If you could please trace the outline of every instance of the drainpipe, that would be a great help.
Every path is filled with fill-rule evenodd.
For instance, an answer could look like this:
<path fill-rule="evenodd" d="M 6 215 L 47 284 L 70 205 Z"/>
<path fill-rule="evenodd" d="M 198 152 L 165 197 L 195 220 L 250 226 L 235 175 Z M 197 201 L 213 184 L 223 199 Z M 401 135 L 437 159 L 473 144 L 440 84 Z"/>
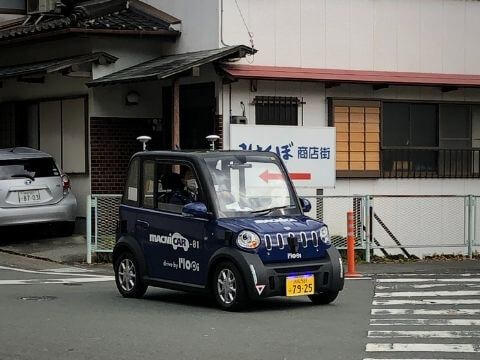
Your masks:
<path fill-rule="evenodd" d="M 220 22 L 220 39 L 221 45 L 226 47 L 231 45 L 226 44 L 223 39 L 223 24 L 224 6 L 224 0 L 220 0 L 221 7 Z"/>

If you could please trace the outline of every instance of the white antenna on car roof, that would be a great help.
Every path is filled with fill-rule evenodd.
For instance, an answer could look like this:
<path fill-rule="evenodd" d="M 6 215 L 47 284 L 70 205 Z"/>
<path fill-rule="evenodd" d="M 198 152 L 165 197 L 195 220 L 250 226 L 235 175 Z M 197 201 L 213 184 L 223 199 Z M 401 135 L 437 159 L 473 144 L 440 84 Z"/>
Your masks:
<path fill-rule="evenodd" d="M 206 135 L 206 140 L 210 142 L 211 150 L 214 151 L 215 149 L 215 141 L 219 140 L 220 138 L 220 136 L 216 135 L 208 135 L 207 137 Z"/>
<path fill-rule="evenodd" d="M 139 136 L 135 139 L 141 142 L 143 146 L 143 151 L 146 151 L 147 149 L 146 145 L 149 140 L 150 142 L 151 138 L 150 136 L 142 135 L 144 136 Z"/>

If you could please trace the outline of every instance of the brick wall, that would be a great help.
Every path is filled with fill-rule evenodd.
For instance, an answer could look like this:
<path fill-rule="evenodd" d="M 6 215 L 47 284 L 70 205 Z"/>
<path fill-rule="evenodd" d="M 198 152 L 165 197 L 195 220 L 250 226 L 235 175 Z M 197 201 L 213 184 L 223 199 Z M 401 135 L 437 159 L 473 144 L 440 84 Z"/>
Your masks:
<path fill-rule="evenodd" d="M 162 149 L 161 133 L 154 133 L 152 129 L 151 121 L 147 119 L 128 119 L 106 118 L 90 118 L 90 127 L 91 163 L 91 190 L 93 194 L 122 194 L 129 160 L 134 153 L 142 150 L 141 144 L 136 139 L 137 136 L 144 135 L 152 136 L 152 140 L 148 145 L 148 149 Z"/>

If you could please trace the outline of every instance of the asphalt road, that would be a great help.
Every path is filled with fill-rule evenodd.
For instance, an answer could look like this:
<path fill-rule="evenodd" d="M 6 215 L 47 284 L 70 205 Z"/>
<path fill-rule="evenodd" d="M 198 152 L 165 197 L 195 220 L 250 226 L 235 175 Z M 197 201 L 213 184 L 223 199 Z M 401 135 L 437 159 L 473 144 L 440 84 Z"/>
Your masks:
<path fill-rule="evenodd" d="M 314 306 L 305 298 L 275 298 L 255 303 L 245 312 L 229 313 L 218 310 L 209 298 L 161 289 L 149 289 L 144 299 L 124 299 L 118 293 L 112 280 L 111 269 L 103 267 L 75 268 L 0 252 L 0 359 L 142 359 L 296 359 L 349 360 L 478 359 L 480 352 L 480 266 L 478 261 L 450 263 L 419 263 L 408 265 L 370 265 L 362 267 L 376 274 L 372 280 L 347 280 L 345 289 L 332 305 Z"/>
<path fill-rule="evenodd" d="M 113 282 L 100 273 L 97 283 L 94 271 L 73 273 L 71 269 L 50 269 L 59 265 L 34 260 L 0 254 L 0 270 L 0 359 L 143 359 L 328 359 L 364 359 L 373 290 L 372 280 L 355 280 L 347 282 L 345 290 L 332 305 L 314 306 L 305 298 L 288 299 L 275 298 L 256 303 L 247 311 L 240 313 L 230 313 L 218 310 L 209 298 L 166 290 L 150 288 L 144 299 L 124 299 L 118 293 Z M 7 268 L 14 266 L 36 272 L 13 271 Z M 92 282 L 75 281 L 88 277 Z M 30 299 L 38 296 L 48 297 L 41 300 Z"/>

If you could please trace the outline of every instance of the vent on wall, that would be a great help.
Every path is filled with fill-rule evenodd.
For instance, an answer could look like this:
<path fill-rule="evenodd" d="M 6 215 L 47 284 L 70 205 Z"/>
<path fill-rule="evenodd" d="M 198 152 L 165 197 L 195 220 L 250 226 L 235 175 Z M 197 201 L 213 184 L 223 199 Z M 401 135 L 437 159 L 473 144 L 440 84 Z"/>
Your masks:
<path fill-rule="evenodd" d="M 27 0 L 27 14 L 31 14 L 44 13 L 52 12 L 55 10 L 56 4 L 56 0 Z"/>

